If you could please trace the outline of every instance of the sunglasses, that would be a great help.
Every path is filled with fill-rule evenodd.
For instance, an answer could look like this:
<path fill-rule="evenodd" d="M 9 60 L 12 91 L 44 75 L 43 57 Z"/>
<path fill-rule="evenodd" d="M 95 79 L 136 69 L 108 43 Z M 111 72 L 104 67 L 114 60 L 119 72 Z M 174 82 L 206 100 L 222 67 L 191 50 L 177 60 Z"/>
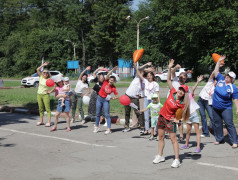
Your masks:
<path fill-rule="evenodd" d="M 43 72 L 44 74 L 48 74 L 48 72 Z"/>

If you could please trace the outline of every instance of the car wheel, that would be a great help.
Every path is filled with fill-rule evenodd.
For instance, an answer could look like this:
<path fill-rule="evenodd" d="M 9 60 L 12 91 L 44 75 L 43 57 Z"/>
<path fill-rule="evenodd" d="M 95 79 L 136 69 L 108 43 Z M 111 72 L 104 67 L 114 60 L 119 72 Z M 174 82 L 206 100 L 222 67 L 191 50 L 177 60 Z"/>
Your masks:
<path fill-rule="evenodd" d="M 35 82 L 34 85 L 34 87 L 38 87 L 39 86 L 39 82 Z"/>
<path fill-rule="evenodd" d="M 160 77 L 156 77 L 156 81 L 159 82 L 161 82 L 161 78 Z"/>

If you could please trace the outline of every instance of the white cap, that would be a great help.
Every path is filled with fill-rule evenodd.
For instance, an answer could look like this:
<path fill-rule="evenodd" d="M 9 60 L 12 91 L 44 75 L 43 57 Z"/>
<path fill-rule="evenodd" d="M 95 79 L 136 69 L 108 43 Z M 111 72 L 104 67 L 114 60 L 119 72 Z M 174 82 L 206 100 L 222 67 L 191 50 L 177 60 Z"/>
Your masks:
<path fill-rule="evenodd" d="M 56 83 L 61 82 L 63 80 L 61 78 L 57 78 L 56 81 Z"/>
<path fill-rule="evenodd" d="M 69 79 L 70 78 L 66 77 L 65 76 L 64 81 L 69 81 Z"/>
<path fill-rule="evenodd" d="M 232 78 L 232 82 L 234 82 L 236 78 L 236 74 L 232 71 L 231 71 L 227 74 Z"/>

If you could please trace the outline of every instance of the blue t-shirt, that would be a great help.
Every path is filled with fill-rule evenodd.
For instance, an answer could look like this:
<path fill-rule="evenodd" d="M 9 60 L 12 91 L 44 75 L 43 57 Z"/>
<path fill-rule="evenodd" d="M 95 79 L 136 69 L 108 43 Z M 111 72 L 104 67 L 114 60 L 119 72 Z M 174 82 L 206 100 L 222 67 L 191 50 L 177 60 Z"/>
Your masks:
<path fill-rule="evenodd" d="M 238 91 L 235 85 L 234 84 L 230 84 L 226 85 L 225 82 L 225 78 L 220 74 L 222 73 L 218 73 L 217 78 L 216 76 L 217 83 L 214 91 L 213 100 L 213 104 L 212 104 L 214 108 L 219 109 L 232 109 L 232 99 L 238 99 Z"/>

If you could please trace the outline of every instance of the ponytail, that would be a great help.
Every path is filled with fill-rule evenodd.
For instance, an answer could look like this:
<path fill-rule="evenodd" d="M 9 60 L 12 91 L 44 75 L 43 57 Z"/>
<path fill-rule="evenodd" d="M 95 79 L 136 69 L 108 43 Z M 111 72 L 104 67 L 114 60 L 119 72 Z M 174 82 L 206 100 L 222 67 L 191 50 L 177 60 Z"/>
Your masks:
<path fill-rule="evenodd" d="M 183 100 L 185 105 L 183 109 L 182 115 L 182 119 L 185 121 L 189 119 L 190 115 L 190 110 L 189 106 L 190 102 L 189 98 L 189 94 L 186 92 L 184 96 L 184 100 Z"/>

